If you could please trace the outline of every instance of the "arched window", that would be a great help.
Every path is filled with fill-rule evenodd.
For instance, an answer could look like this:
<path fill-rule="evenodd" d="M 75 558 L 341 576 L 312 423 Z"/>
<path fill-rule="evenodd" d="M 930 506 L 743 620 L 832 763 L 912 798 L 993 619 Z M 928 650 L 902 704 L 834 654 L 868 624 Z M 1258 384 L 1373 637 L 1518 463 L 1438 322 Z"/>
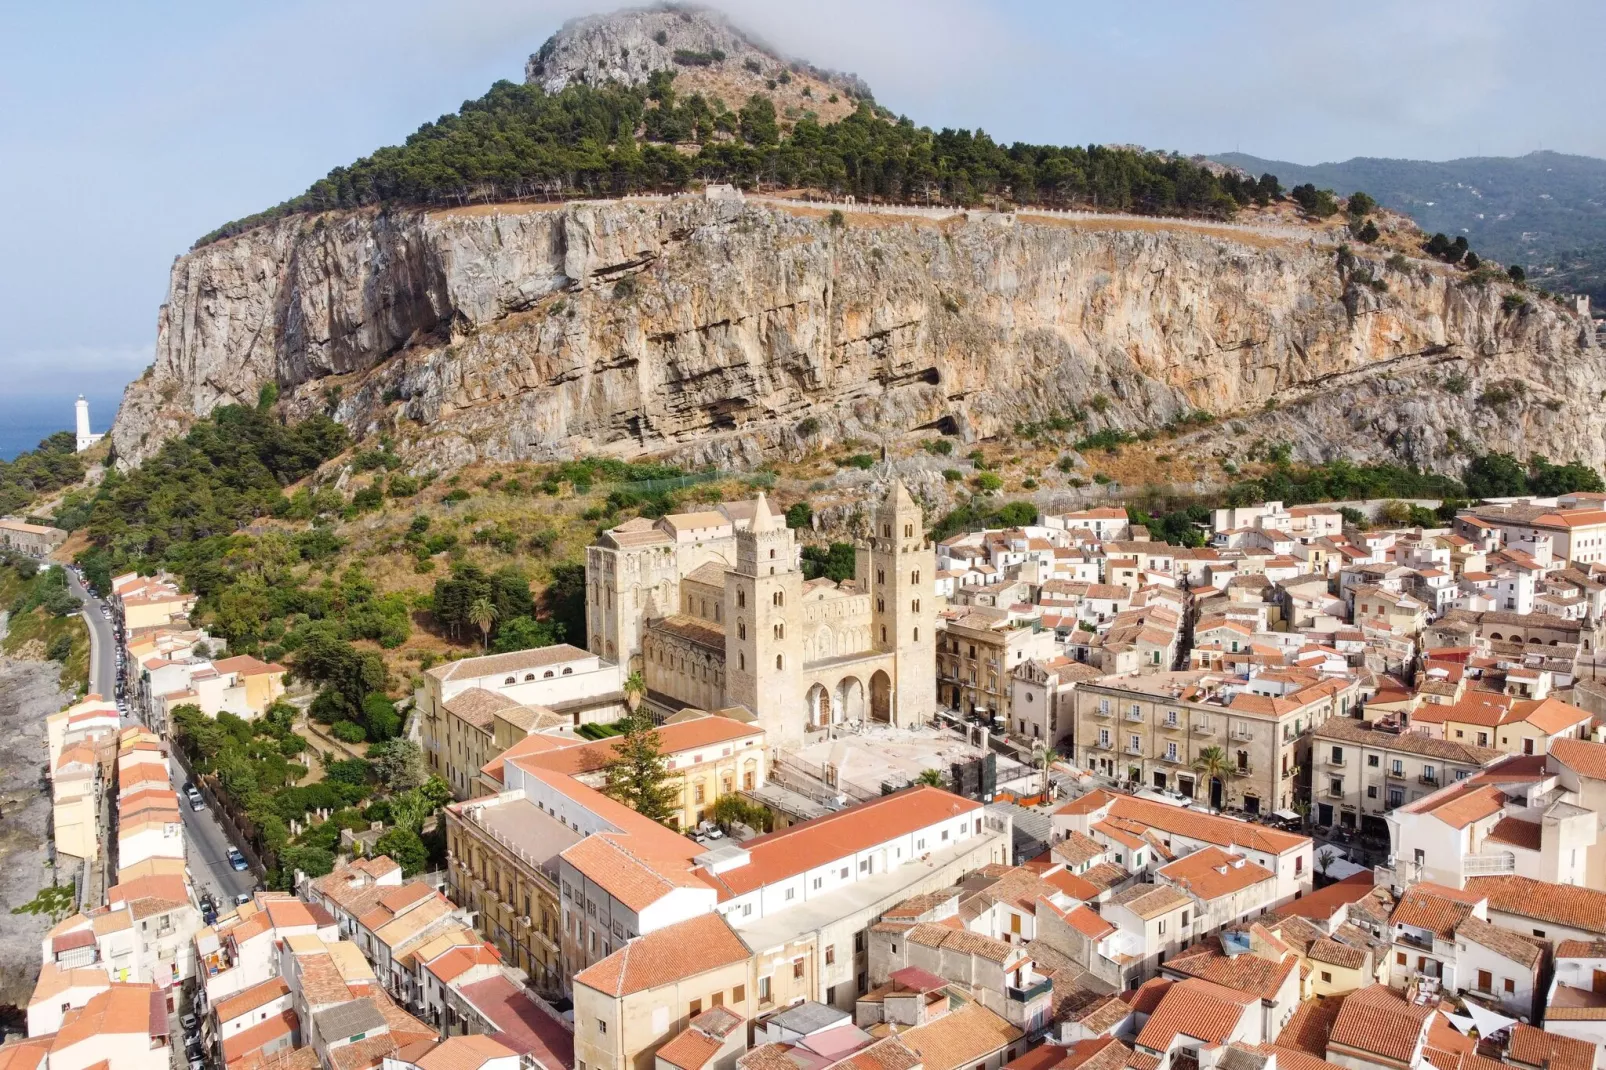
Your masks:
<path fill-rule="evenodd" d="M 775 640 L 780 640 L 784 639 L 784 623 L 776 623 L 773 628 Z"/>
<path fill-rule="evenodd" d="M 543 678 L 552 678 L 554 674 L 551 670 L 546 670 L 543 674 Z"/>
<path fill-rule="evenodd" d="M 739 670 L 745 671 L 745 653 L 739 653 Z"/>
<path fill-rule="evenodd" d="M 885 608 L 884 599 L 879 597 L 877 598 L 877 613 L 884 612 Z"/>
<path fill-rule="evenodd" d="M 744 621 L 738 621 L 738 635 L 739 639 L 746 640 L 746 630 Z"/>
<path fill-rule="evenodd" d="M 877 569 L 876 578 L 877 585 L 884 584 L 884 569 Z"/>
<path fill-rule="evenodd" d="M 535 677 L 533 673 L 527 673 L 524 678 L 525 682 L 535 681 Z"/>
<path fill-rule="evenodd" d="M 775 656 L 775 667 L 778 671 L 783 669 L 783 657 L 780 653 Z"/>
<path fill-rule="evenodd" d="M 737 603 L 739 608 L 745 607 L 745 591 L 738 590 L 737 595 Z"/>
<path fill-rule="evenodd" d="M 565 667 L 562 671 L 562 675 L 568 675 L 572 673 L 572 667 Z"/>
<path fill-rule="evenodd" d="M 513 685 L 517 682 L 515 676 L 508 676 L 504 682 L 504 686 Z"/>
<path fill-rule="evenodd" d="M 778 607 L 783 605 L 784 601 L 784 596 L 782 591 L 775 591 L 772 596 L 772 604 Z"/>
<path fill-rule="evenodd" d="M 921 605 L 919 599 L 914 599 L 911 604 L 912 606 L 912 611 L 916 613 L 920 612 Z"/>
<path fill-rule="evenodd" d="M 920 584 L 920 570 L 913 570 L 911 573 L 911 584 Z"/>
<path fill-rule="evenodd" d="M 883 643 L 886 642 L 887 634 L 886 627 L 883 625 L 881 628 L 881 640 Z"/>
<path fill-rule="evenodd" d="M 904 529 L 906 538 L 913 537 L 913 524 L 905 524 Z"/>
<path fill-rule="evenodd" d="M 918 643 L 919 639 L 919 630 L 917 626 L 913 630 L 913 641 Z"/>

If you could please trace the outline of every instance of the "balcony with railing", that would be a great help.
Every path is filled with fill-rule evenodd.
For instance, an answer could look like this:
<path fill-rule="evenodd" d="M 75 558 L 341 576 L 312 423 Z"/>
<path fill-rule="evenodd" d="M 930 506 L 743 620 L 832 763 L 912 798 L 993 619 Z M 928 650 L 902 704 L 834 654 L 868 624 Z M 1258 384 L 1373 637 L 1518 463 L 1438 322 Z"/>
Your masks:
<path fill-rule="evenodd" d="M 1400 928 L 1394 935 L 1394 942 L 1400 944 L 1428 952 L 1433 952 L 1433 941 L 1432 936 L 1405 928 Z"/>
<path fill-rule="evenodd" d="M 1335 799 L 1341 799 L 1345 797 L 1345 793 L 1341 784 L 1338 785 L 1330 784 L 1323 789 L 1321 794 L 1324 798 Z"/>
<path fill-rule="evenodd" d="M 1168 720 L 1163 720 L 1158 723 L 1158 728 L 1164 731 L 1183 731 L 1186 727 L 1183 723 L 1177 720 Z"/>
<path fill-rule="evenodd" d="M 1114 711 L 1108 708 L 1094 707 L 1090 715 L 1099 719 L 1106 719 L 1110 718 L 1114 715 Z"/>
<path fill-rule="evenodd" d="M 1124 753 L 1135 756 L 1143 756 L 1144 751 L 1141 745 L 1128 744 L 1124 749 Z"/>
<path fill-rule="evenodd" d="M 1253 737 L 1253 729 L 1242 727 L 1236 727 L 1231 730 L 1231 738 L 1236 741 L 1252 741 Z"/>
<path fill-rule="evenodd" d="M 1396 780 L 1404 780 L 1408 777 L 1403 770 L 1391 768 L 1384 771 L 1386 778 Z"/>
<path fill-rule="evenodd" d="M 1194 735 L 1204 737 L 1214 736 L 1215 732 L 1214 727 L 1208 724 L 1202 723 L 1194 723 L 1191 727 L 1191 731 Z"/>
<path fill-rule="evenodd" d="M 1141 711 L 1128 710 L 1123 715 L 1124 719 L 1129 722 L 1138 723 L 1142 723 L 1145 718 Z"/>
<path fill-rule="evenodd" d="M 1165 751 L 1155 756 L 1155 760 L 1167 764 L 1179 765 L 1185 762 L 1185 756 L 1178 752 Z"/>
<path fill-rule="evenodd" d="M 1090 743 L 1090 748 L 1101 750 L 1109 750 L 1113 749 L 1113 745 L 1111 741 L 1107 739 L 1097 739 Z"/>
<path fill-rule="evenodd" d="M 1015 1002 L 1028 1003 L 1052 990 L 1052 979 L 1045 977 L 1027 987 L 1006 986 L 1005 990 L 1006 998 Z"/>
<path fill-rule="evenodd" d="M 1464 855 L 1462 859 L 1463 874 L 1468 877 L 1477 876 L 1506 874 L 1515 873 L 1515 857 L 1513 852 L 1504 851 L 1491 853 Z"/>
<path fill-rule="evenodd" d="M 1423 774 L 1418 779 L 1421 784 L 1436 788 L 1440 786 L 1441 782 L 1437 776 L 1427 774 Z"/>

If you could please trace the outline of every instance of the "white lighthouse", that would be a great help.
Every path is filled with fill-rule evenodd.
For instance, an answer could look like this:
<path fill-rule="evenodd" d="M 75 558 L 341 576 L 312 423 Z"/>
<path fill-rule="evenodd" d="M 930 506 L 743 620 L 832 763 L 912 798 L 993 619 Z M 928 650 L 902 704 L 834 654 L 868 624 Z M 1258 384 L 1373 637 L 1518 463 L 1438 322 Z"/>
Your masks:
<path fill-rule="evenodd" d="M 76 451 L 81 452 L 96 444 L 104 437 L 104 433 L 96 434 L 91 432 L 90 427 L 89 406 L 86 399 L 81 395 L 77 399 L 75 404 L 76 414 Z"/>

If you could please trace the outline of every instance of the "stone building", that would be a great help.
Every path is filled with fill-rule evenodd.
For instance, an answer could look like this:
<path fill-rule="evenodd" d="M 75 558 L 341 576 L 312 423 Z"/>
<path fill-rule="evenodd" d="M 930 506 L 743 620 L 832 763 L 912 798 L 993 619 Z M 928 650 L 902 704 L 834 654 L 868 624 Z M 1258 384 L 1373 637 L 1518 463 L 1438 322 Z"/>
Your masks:
<path fill-rule="evenodd" d="M 44 558 L 67 539 L 67 532 L 57 528 L 32 524 L 13 519 L 0 519 L 0 549 L 36 558 Z"/>
<path fill-rule="evenodd" d="M 1299 670 L 1286 669 L 1252 676 L 1248 681 L 1195 671 L 1156 674 L 1107 684 L 1082 683 L 1075 692 L 1076 723 L 1074 756 L 1083 767 L 1116 780 L 1175 791 L 1215 808 L 1240 807 L 1252 813 L 1292 808 L 1310 749 L 1310 730 L 1333 716 L 1345 716 L 1358 702 L 1359 684 L 1352 680 L 1324 678 Z M 1229 775 L 1208 777 L 1194 765 L 1212 747 L 1225 753 Z"/>
<path fill-rule="evenodd" d="M 853 581 L 803 580 L 795 537 L 761 494 L 755 501 L 722 503 L 710 511 L 631 520 L 608 531 L 587 552 L 588 647 L 591 653 L 644 676 L 651 704 L 663 711 L 741 707 L 753 714 L 773 746 L 801 740 L 806 731 L 839 722 L 870 719 L 908 725 L 928 718 L 935 705 L 935 566 L 919 507 L 898 482 L 873 511 L 871 539 L 857 548 Z"/>

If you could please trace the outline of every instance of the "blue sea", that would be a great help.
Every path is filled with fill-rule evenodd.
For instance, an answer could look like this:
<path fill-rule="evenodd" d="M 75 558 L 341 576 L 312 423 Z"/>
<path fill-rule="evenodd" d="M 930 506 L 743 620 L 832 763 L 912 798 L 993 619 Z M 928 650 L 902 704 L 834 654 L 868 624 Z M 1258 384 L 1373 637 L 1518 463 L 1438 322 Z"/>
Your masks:
<path fill-rule="evenodd" d="M 18 395 L 0 391 L 0 460 L 13 460 L 19 453 L 34 449 L 40 441 L 57 431 L 73 431 L 75 417 L 74 404 L 80 391 L 90 403 L 91 429 L 97 433 L 108 430 L 121 398 L 121 390 L 111 391 L 85 389 L 80 386 L 51 393 Z"/>

